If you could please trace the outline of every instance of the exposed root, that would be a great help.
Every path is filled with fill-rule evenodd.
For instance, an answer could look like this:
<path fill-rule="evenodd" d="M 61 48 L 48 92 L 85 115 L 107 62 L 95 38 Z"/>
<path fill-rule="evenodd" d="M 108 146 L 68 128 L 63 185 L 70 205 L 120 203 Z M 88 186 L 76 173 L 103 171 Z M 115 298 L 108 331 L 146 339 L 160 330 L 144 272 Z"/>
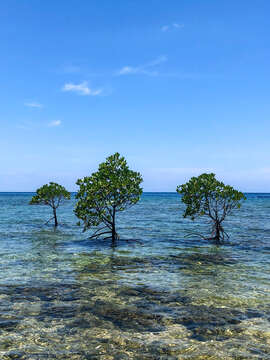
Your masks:
<path fill-rule="evenodd" d="M 50 218 L 46 223 L 43 224 L 46 225 L 50 222 L 50 221 L 54 219 L 54 217 Z"/>

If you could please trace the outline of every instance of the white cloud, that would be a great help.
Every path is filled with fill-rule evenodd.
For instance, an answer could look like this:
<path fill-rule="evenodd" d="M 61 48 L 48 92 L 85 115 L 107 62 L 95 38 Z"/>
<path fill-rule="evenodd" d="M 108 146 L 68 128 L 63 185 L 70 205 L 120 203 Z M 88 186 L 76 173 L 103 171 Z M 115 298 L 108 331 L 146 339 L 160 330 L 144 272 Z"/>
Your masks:
<path fill-rule="evenodd" d="M 137 66 L 126 66 L 122 67 L 119 71 L 116 72 L 116 75 L 121 75 L 138 74 L 142 74 L 147 75 L 154 76 L 158 75 L 158 72 L 154 70 L 152 70 L 152 68 L 161 64 L 167 61 L 167 57 L 165 56 L 159 56 L 159 57 L 150 62 L 147 63 L 143 65 Z"/>
<path fill-rule="evenodd" d="M 118 74 L 121 75 L 136 73 L 137 68 L 136 68 L 129 66 L 124 66 L 123 68 L 119 70 Z"/>
<path fill-rule="evenodd" d="M 61 120 L 56 120 L 51 122 L 47 125 L 50 127 L 56 127 L 61 125 Z"/>
<path fill-rule="evenodd" d="M 165 25 L 161 27 L 161 31 L 163 32 L 167 32 L 167 31 L 175 29 L 179 29 L 184 28 L 184 24 L 177 23 L 173 23 L 169 25 Z"/>
<path fill-rule="evenodd" d="M 62 87 L 62 91 L 69 92 L 74 92 L 80 95 L 85 95 L 96 96 L 101 94 L 102 93 L 102 89 L 98 89 L 94 90 L 89 87 L 87 82 L 85 81 L 79 84 L 67 83 Z"/>
<path fill-rule="evenodd" d="M 35 108 L 43 108 L 43 105 L 37 102 L 27 102 L 23 104 L 26 105 L 24 106 Z"/>

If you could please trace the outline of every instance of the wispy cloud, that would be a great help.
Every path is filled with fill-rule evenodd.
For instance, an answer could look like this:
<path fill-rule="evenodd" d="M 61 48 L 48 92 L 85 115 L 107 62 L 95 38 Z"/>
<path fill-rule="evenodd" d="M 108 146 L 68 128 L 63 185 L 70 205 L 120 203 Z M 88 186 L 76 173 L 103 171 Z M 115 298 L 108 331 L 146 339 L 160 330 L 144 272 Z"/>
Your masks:
<path fill-rule="evenodd" d="M 142 74 L 151 76 L 155 76 L 158 75 L 158 71 L 151 69 L 167 61 L 167 56 L 159 56 L 159 57 L 150 62 L 147 63 L 143 65 L 137 66 L 126 66 L 122 67 L 119 71 L 116 72 L 116 75 L 125 75 L 138 74 Z"/>
<path fill-rule="evenodd" d="M 43 105 L 41 103 L 35 102 L 28 102 L 24 103 L 25 106 L 33 108 L 43 108 Z"/>
<path fill-rule="evenodd" d="M 28 122 L 22 122 L 24 123 L 20 123 L 16 125 L 15 126 L 15 127 L 21 130 L 31 130 L 33 128 L 33 124 L 32 124 Z"/>
<path fill-rule="evenodd" d="M 184 26 L 184 24 L 174 23 L 173 22 L 172 26 L 177 29 L 183 28 Z"/>
<path fill-rule="evenodd" d="M 184 28 L 184 24 L 177 23 L 173 23 L 169 25 L 164 25 L 161 27 L 161 31 L 163 32 L 167 32 L 167 31 L 179 29 Z"/>
<path fill-rule="evenodd" d="M 161 27 L 161 31 L 164 32 L 165 32 L 169 30 L 169 26 L 167 25 L 165 25 Z"/>
<path fill-rule="evenodd" d="M 56 120 L 51 122 L 47 125 L 50 127 L 55 127 L 60 126 L 62 122 L 60 121 L 62 120 Z"/>
<path fill-rule="evenodd" d="M 38 122 L 26 120 L 22 122 L 16 125 L 16 126 L 18 129 L 27 130 L 36 130 L 48 127 L 57 127 L 61 125 L 62 124 L 61 120 L 56 120 L 49 122 Z"/>
<path fill-rule="evenodd" d="M 84 82 L 77 84 L 71 83 L 67 83 L 62 87 L 62 91 L 67 92 L 74 92 L 80 95 L 96 96 L 101 94 L 102 93 L 102 89 L 96 89 L 94 90 L 89 87 L 87 82 L 85 80 Z"/>

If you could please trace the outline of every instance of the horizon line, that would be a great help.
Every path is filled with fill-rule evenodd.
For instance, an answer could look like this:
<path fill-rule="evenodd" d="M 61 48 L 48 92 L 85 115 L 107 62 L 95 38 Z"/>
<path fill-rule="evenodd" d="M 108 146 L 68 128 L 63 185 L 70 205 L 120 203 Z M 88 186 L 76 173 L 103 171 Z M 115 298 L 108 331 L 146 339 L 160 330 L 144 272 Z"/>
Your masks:
<path fill-rule="evenodd" d="M 245 194 L 270 194 L 270 191 L 241 191 Z M 0 191 L 0 194 L 7 193 L 36 193 L 36 191 Z M 177 193 L 177 191 L 143 191 L 143 193 Z M 77 193 L 77 191 L 68 191 L 71 193 Z"/>

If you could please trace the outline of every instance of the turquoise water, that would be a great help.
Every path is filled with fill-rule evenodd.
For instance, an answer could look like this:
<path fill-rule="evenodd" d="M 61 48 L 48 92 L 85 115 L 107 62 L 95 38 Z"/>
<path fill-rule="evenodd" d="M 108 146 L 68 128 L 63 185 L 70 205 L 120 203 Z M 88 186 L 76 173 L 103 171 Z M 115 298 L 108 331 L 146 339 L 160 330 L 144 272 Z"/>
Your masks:
<path fill-rule="evenodd" d="M 122 239 L 116 249 L 112 249 L 107 241 L 87 241 L 87 233 L 82 233 L 73 214 L 74 198 L 59 210 L 60 227 L 56 232 L 51 225 L 43 225 L 51 216 L 48 208 L 28 205 L 32 193 L 0 193 L 0 359 L 187 359 L 270 359 L 270 194 L 247 194 L 247 200 L 236 216 L 227 220 L 226 227 L 231 236 L 228 244 L 219 248 L 197 238 L 185 238 L 187 231 L 200 231 L 205 229 L 204 223 L 193 223 L 181 217 L 183 209 L 178 195 L 171 193 L 145 193 L 139 203 L 119 216 L 118 227 Z"/>

